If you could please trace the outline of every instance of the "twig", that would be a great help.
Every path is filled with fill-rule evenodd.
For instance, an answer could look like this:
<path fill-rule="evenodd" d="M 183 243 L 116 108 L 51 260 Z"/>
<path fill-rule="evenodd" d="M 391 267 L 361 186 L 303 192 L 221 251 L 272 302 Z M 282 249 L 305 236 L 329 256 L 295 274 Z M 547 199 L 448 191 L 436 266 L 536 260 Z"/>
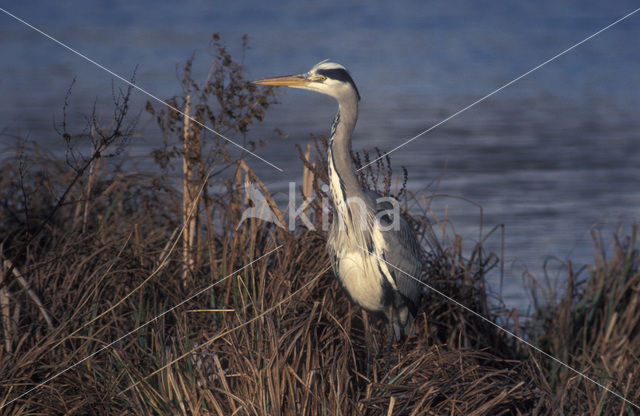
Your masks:
<path fill-rule="evenodd" d="M 12 353 L 12 336 L 11 332 L 12 327 L 11 322 L 9 301 L 9 297 L 7 289 L 3 287 L 4 288 L 0 288 L 0 311 L 2 315 L 2 320 L 4 336 L 5 344 L 5 349 L 7 353 Z M 0 278 L 2 279 L 3 274 Z"/>
<path fill-rule="evenodd" d="M 27 293 L 36 305 L 47 324 L 49 330 L 53 331 L 54 327 L 52 319 L 50 315 L 37 295 L 29 286 L 29 284 L 25 278 L 21 274 L 18 269 L 14 267 L 12 272 L 16 279 Z M 13 266 L 11 260 L 5 259 L 4 262 L 4 268 Z"/>

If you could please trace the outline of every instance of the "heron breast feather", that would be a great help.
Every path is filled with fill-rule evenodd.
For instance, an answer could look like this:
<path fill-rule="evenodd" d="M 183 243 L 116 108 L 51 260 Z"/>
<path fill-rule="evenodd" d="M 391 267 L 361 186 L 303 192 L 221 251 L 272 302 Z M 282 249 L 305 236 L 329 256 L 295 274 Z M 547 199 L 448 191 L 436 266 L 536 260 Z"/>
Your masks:
<path fill-rule="evenodd" d="M 364 308 L 374 312 L 383 309 L 382 300 L 382 286 L 380 273 L 378 269 L 374 264 L 370 264 L 372 259 L 368 256 L 364 256 L 362 252 L 351 251 L 349 252 L 338 254 L 339 263 L 337 270 L 338 277 L 346 290 L 354 301 Z"/>

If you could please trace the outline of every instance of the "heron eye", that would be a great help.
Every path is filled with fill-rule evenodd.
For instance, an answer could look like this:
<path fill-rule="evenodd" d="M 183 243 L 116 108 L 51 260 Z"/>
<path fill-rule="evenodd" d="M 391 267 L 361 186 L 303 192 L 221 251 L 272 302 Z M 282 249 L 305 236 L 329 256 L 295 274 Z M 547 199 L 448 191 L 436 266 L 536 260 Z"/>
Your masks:
<path fill-rule="evenodd" d="M 315 82 L 322 82 L 326 80 L 327 78 L 326 76 L 322 75 L 313 75 L 308 78 L 308 79 Z"/>

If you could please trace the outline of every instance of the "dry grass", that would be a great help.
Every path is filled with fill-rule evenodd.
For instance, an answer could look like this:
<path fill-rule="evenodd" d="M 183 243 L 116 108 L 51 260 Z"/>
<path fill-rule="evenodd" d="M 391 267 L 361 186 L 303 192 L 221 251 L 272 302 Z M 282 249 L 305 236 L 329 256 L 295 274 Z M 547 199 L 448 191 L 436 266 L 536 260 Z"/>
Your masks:
<path fill-rule="evenodd" d="M 547 301 L 538 308 L 535 318 L 528 323 L 527 331 L 538 346 L 554 356 L 635 404 L 640 404 L 640 285 L 640 247 L 638 239 L 640 224 L 635 224 L 627 237 L 620 230 L 613 236 L 611 249 L 605 246 L 602 234 L 594 231 L 592 235 L 594 244 L 594 260 L 593 264 L 576 272 L 571 262 L 567 264 L 566 289 L 556 300 L 551 293 L 546 293 Z M 540 373 L 539 378 L 545 381 L 553 393 L 548 399 L 552 408 L 565 408 L 567 413 L 612 414 L 639 414 L 639 409 L 598 387 L 594 383 L 555 363 L 540 357 L 530 357 L 535 361 Z"/>
<path fill-rule="evenodd" d="M 220 144 L 196 129 L 200 144 L 213 143 L 208 160 L 196 160 L 203 181 L 212 166 L 227 170 L 199 192 L 201 222 L 186 262 L 182 247 L 183 197 L 163 174 L 155 177 L 132 175 L 98 162 L 81 175 L 35 149 L 25 149 L 18 160 L 3 160 L 0 182 L 0 234 L 2 238 L 2 260 L 11 260 L 28 286 L 7 275 L 2 284 L 2 347 L 0 351 L 0 402 L 6 415 L 94 414 L 273 415 L 399 415 L 638 414 L 638 410 L 584 379 L 513 341 L 492 325 L 429 291 L 425 297 L 416 322 L 416 335 L 394 346 L 389 372 L 385 373 L 385 329 L 379 322 L 372 325 L 372 356 L 368 373 L 363 313 L 348 303 L 330 269 L 323 232 L 300 227 L 292 232 L 252 219 L 235 229 L 247 204 L 243 192 L 244 178 L 260 181 L 241 160 L 233 160 Z M 568 265 L 567 293 L 540 303 L 535 316 L 527 319 L 514 315 L 511 328 L 545 350 L 636 403 L 640 401 L 639 336 L 640 263 L 636 227 L 629 238 L 619 235 L 609 256 L 598 235 L 594 236 L 596 258 L 586 277 Z M 428 284 L 497 323 L 504 315 L 490 306 L 483 278 L 499 259 L 483 251 L 481 242 L 465 257 L 460 238 L 443 233 L 444 221 L 435 217 L 427 205 L 423 212 L 412 211 L 411 221 L 426 249 L 424 277 Z M 416 200 L 393 180 L 388 159 L 362 171 L 361 181 L 383 193 L 397 195 L 407 208 Z M 300 152 L 306 169 L 303 193 L 323 196 L 325 140 L 318 138 L 312 152 Z M 153 113 L 179 137 L 186 137 L 177 115 Z M 222 60 L 235 75 L 236 91 L 255 94 L 240 76 L 242 69 Z M 322 214 L 320 203 L 311 204 L 308 215 L 319 231 Z M 154 156 L 166 165 L 178 153 L 166 148 Z M 191 95 L 192 106 L 207 105 L 207 96 Z M 369 155 L 353 155 L 357 163 L 367 163 Z M 241 113 L 240 129 L 247 129 L 246 113 Z M 69 187 L 68 196 L 58 205 L 61 193 Z M 233 118 L 224 121 L 231 129 Z"/>

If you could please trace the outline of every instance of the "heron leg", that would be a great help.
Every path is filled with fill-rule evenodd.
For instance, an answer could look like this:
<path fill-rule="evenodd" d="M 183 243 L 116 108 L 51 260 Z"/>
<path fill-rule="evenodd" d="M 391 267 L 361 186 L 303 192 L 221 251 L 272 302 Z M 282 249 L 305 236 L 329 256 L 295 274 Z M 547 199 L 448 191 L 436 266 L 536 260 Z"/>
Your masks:
<path fill-rule="evenodd" d="M 388 342 L 386 352 L 386 357 L 385 374 L 388 374 L 390 366 L 390 362 L 391 348 L 393 341 L 393 317 L 394 313 L 393 306 L 389 306 L 388 315 Z"/>
<path fill-rule="evenodd" d="M 366 378 L 369 379 L 370 377 L 371 349 L 371 337 L 368 318 L 367 312 L 362 308 L 363 322 L 365 336 L 366 350 Z"/>

